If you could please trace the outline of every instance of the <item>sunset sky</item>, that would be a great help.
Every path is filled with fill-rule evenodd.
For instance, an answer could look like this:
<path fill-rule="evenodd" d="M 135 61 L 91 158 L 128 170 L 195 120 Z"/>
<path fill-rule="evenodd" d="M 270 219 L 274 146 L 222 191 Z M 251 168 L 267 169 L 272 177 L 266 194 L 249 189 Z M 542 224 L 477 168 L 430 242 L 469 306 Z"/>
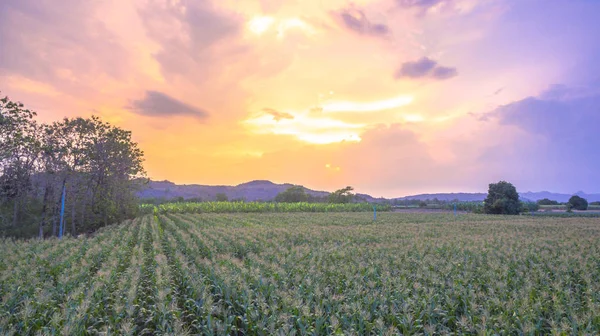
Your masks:
<path fill-rule="evenodd" d="M 38 112 L 40 121 L 93 114 L 130 131 L 145 153 L 149 178 L 189 184 L 237 184 L 257 179 L 301 184 L 314 189 L 335 190 L 350 184 L 359 192 L 388 197 L 427 192 L 485 192 L 489 183 L 503 179 L 512 182 L 521 191 L 600 192 L 600 1 L 592 0 L 307 0 L 205 0 L 1 0 L 0 5 L 0 92 Z"/>

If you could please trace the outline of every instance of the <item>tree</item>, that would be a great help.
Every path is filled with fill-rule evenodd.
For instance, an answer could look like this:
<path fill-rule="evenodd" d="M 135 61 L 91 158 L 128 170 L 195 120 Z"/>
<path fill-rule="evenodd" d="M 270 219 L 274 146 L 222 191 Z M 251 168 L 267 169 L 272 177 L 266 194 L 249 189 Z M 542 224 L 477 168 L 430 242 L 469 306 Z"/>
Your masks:
<path fill-rule="evenodd" d="M 226 194 L 224 193 L 217 193 L 215 196 L 216 201 L 219 202 L 227 202 L 228 200 L 228 198 Z"/>
<path fill-rule="evenodd" d="M 568 204 L 572 205 L 572 209 L 579 210 L 587 210 L 588 208 L 588 201 L 580 196 L 574 195 L 569 199 Z"/>
<path fill-rule="evenodd" d="M 487 214 L 502 214 L 515 215 L 520 213 L 521 209 L 521 204 L 519 201 L 519 196 L 515 187 L 511 183 L 504 181 L 499 181 L 501 182 L 489 184 L 488 194 L 484 202 L 484 212 Z"/>
<path fill-rule="evenodd" d="M 12 203 L 12 218 L 11 223 L 12 227 L 16 227 L 21 210 L 21 206 L 25 204 L 32 186 L 32 177 L 40 148 L 40 144 L 38 138 L 39 128 L 34 119 L 37 113 L 25 108 L 23 104 L 11 101 L 8 97 L 0 98 L 0 178 L 0 206 Z"/>
<path fill-rule="evenodd" d="M 521 202 L 521 210 L 524 212 L 534 212 L 538 211 L 540 207 L 538 203 L 526 201 L 527 202 Z"/>
<path fill-rule="evenodd" d="M 70 222 L 71 235 L 94 230 L 105 225 L 134 217 L 138 210 L 138 201 L 135 192 L 146 181 L 143 166 L 143 153 L 132 140 L 130 132 L 101 121 L 98 117 L 66 119 L 49 124 L 38 124 L 33 119 L 36 113 L 24 108 L 23 104 L 12 102 L 6 97 L 0 100 L 0 218 L 12 218 L 12 226 L 8 228 L 0 221 L 0 229 L 5 234 L 25 237 L 37 234 L 41 238 L 48 235 L 56 235 L 60 222 L 62 190 L 66 190 L 64 221 L 66 231 Z M 11 204 L 11 216 L 7 216 L 7 204 Z"/>
<path fill-rule="evenodd" d="M 301 202 L 306 202 L 309 200 L 309 196 L 303 186 L 293 186 L 280 193 L 274 198 L 276 202 L 290 203 Z"/>
<path fill-rule="evenodd" d="M 332 193 L 328 196 L 329 203 L 349 203 L 353 201 L 356 195 L 351 192 L 354 190 L 351 186 L 347 186 L 347 187 L 338 190 Z"/>
<path fill-rule="evenodd" d="M 551 200 L 547 198 L 543 198 L 545 199 L 538 200 L 537 203 L 539 205 L 559 205 L 559 202 L 554 200 Z"/>
<path fill-rule="evenodd" d="M 589 205 L 600 206 L 600 201 L 595 201 L 590 203 L 589 204 Z"/>

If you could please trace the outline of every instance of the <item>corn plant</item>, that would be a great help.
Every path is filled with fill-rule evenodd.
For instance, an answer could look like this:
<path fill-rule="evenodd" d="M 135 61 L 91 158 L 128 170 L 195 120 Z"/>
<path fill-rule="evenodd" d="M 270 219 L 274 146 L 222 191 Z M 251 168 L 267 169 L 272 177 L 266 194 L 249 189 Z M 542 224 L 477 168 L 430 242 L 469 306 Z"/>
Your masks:
<path fill-rule="evenodd" d="M 87 334 L 126 335 L 413 335 L 473 334 L 490 335 L 594 335 L 600 332 L 600 219 L 576 217 L 496 216 L 464 214 L 457 218 L 450 214 L 426 214 L 382 213 L 375 222 L 370 213 L 304 210 L 314 205 L 288 204 L 278 208 L 271 204 L 257 210 L 250 204 L 213 203 L 209 204 L 176 204 L 153 208 L 143 217 L 105 228 L 88 237 L 55 239 L 45 241 L 0 239 L 0 335 L 83 335 Z"/>

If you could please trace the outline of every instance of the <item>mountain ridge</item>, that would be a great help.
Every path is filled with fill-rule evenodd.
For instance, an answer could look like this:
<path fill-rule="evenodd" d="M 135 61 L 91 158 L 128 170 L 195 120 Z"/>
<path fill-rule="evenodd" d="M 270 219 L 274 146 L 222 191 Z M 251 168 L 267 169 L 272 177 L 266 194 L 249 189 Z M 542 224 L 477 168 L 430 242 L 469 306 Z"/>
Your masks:
<path fill-rule="evenodd" d="M 236 199 L 250 201 L 269 201 L 274 199 L 277 194 L 294 185 L 290 183 L 277 183 L 267 180 L 253 180 L 233 186 L 223 185 L 177 184 L 167 180 L 160 181 L 150 181 L 145 188 L 137 194 L 142 199 L 153 198 L 173 199 L 179 197 L 186 199 L 195 198 L 206 201 L 215 199 L 217 193 L 223 193 L 231 200 Z M 487 193 L 475 193 L 453 192 L 451 193 L 429 193 L 389 198 L 378 198 L 362 193 L 356 194 L 368 202 L 389 201 L 437 199 L 441 201 L 481 201 L 485 199 Z M 581 190 L 573 194 L 557 193 L 546 191 L 532 192 L 519 192 L 521 199 L 535 201 L 546 198 L 560 202 L 567 202 L 571 196 L 576 195 L 586 198 L 589 202 L 600 201 L 600 194 L 587 194 Z M 303 187 L 309 195 L 321 197 L 327 196 L 330 192 L 315 190 Z"/>

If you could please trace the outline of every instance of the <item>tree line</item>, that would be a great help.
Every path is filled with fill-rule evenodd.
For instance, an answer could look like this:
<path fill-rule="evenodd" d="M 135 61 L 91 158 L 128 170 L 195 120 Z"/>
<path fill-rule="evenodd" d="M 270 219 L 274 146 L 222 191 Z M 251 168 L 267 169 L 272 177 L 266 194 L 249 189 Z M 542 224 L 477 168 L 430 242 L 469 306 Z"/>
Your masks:
<path fill-rule="evenodd" d="M 0 98 L 0 235 L 26 237 L 37 236 L 41 238 L 58 235 L 62 212 L 65 232 L 72 235 L 93 231 L 103 226 L 135 216 L 139 208 L 135 190 L 146 180 L 143 165 L 143 153 L 131 138 L 131 132 L 114 126 L 94 116 L 87 118 L 68 118 L 50 123 L 40 123 L 35 120 L 36 113 L 24 107 L 23 103 L 11 101 L 8 97 Z"/>

